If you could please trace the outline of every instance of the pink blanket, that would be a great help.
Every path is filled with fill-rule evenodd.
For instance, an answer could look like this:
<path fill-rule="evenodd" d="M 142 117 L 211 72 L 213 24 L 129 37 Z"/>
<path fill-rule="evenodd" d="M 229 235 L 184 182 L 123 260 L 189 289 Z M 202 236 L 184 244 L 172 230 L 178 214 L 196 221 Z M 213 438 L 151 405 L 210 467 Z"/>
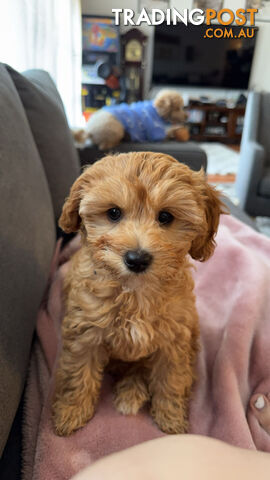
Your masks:
<path fill-rule="evenodd" d="M 195 386 L 190 412 L 190 432 L 214 437 L 245 448 L 270 451 L 270 436 L 260 426 L 248 406 L 251 395 L 257 392 L 266 393 L 270 391 L 270 240 L 254 231 L 231 216 L 222 216 L 217 238 L 217 246 L 214 256 L 206 263 L 195 262 L 197 269 L 195 273 L 197 304 L 200 318 L 202 347 L 198 361 L 198 380 Z M 78 237 L 60 255 L 58 246 L 53 263 L 51 277 L 46 298 L 39 312 L 37 324 L 37 335 L 32 354 L 25 411 L 24 448 L 24 480 L 69 479 L 81 469 L 102 456 L 163 435 L 153 423 L 147 411 L 142 411 L 136 416 L 124 417 L 117 413 L 112 404 L 112 382 L 110 377 L 105 378 L 101 396 L 96 415 L 85 427 L 68 438 L 58 437 L 53 433 L 50 416 L 50 404 L 52 388 L 52 377 L 59 341 L 59 327 L 62 315 L 61 290 L 63 278 L 68 267 L 68 257 L 79 246 Z"/>

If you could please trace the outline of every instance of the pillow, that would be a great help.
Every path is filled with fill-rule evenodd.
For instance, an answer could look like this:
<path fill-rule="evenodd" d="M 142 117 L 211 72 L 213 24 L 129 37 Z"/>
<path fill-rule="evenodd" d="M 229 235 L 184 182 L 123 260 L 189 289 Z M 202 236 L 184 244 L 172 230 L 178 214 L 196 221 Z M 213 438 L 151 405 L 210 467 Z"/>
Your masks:
<path fill-rule="evenodd" d="M 7 65 L 7 69 L 13 81 L 21 100 L 45 171 L 51 194 L 54 209 L 55 219 L 59 218 L 65 198 L 68 196 L 70 188 L 74 181 L 80 173 L 79 160 L 65 114 L 63 104 L 53 81 L 47 72 L 40 70 L 29 70 L 22 75 Z"/>

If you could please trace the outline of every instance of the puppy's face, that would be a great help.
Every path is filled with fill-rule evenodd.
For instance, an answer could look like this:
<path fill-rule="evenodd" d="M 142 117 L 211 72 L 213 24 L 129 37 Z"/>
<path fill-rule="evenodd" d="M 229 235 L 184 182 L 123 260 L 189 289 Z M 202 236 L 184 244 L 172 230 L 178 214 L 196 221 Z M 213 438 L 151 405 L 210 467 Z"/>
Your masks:
<path fill-rule="evenodd" d="M 187 114 L 184 110 L 184 104 L 183 100 L 181 96 L 178 92 L 170 90 L 161 90 L 154 102 L 154 105 L 159 115 L 166 120 L 174 124 L 181 123 L 185 122 L 187 118 Z"/>
<path fill-rule="evenodd" d="M 193 172 L 187 167 L 169 156 L 157 153 L 141 152 L 106 157 L 87 169 L 74 184 L 69 197 L 65 203 L 59 224 L 67 232 L 81 230 L 85 245 L 89 246 L 89 252 L 96 267 L 104 268 L 123 282 L 136 278 L 136 282 L 145 280 L 154 282 L 172 279 L 178 272 L 187 253 L 199 260 L 206 260 L 214 250 L 214 240 L 222 205 L 216 192 L 206 183 L 204 172 Z"/>

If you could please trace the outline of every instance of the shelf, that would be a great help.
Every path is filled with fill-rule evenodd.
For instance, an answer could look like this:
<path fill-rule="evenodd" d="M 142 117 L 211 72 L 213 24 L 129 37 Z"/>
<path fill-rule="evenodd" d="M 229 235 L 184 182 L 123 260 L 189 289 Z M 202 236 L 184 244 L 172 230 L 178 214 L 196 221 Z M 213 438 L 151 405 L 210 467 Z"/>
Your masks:
<path fill-rule="evenodd" d="M 202 104 L 204 105 L 189 105 L 187 108 L 188 111 L 193 110 L 214 111 L 224 113 L 222 112 L 227 112 L 228 114 L 232 112 L 239 114 L 244 114 L 245 110 L 245 106 L 240 106 L 232 107 L 232 108 L 224 106 L 214 105 Z"/>
<path fill-rule="evenodd" d="M 224 143 L 239 144 L 241 139 L 241 133 L 239 133 L 239 126 L 237 123 L 239 117 L 244 117 L 245 113 L 245 106 L 238 106 L 234 108 L 230 108 L 213 104 L 204 104 L 200 105 L 189 105 L 187 110 L 191 112 L 195 110 L 205 113 L 202 122 L 190 122 L 191 133 L 190 140 L 201 141 L 214 141 Z M 222 117 L 226 117 L 227 121 L 223 122 L 219 121 Z M 211 130 L 217 130 L 217 133 L 211 133 Z M 196 131 L 192 134 L 192 127 Z M 210 127 L 210 133 L 208 130 Z"/>
<path fill-rule="evenodd" d="M 238 136 L 230 137 L 226 135 L 207 135 L 203 134 L 193 135 L 191 133 L 190 140 L 191 141 L 195 141 L 204 142 L 209 141 L 218 142 L 226 144 L 237 144 L 237 146 L 240 142 L 240 137 Z"/>
<path fill-rule="evenodd" d="M 214 126 L 212 127 L 218 126 L 226 128 L 226 127 L 228 124 L 228 122 L 224 122 L 216 121 L 217 122 L 211 121 L 206 121 L 207 128 L 209 125 L 209 127 Z"/>

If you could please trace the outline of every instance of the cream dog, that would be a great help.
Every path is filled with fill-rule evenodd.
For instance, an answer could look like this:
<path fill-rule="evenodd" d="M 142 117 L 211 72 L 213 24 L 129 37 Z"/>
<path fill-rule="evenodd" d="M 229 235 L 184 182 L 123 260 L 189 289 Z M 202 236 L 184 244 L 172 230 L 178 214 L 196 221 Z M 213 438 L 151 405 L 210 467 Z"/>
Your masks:
<path fill-rule="evenodd" d="M 74 132 L 75 139 L 80 142 L 84 141 L 88 138 L 102 150 L 106 150 L 116 147 L 128 133 L 131 141 L 140 142 L 147 142 L 160 141 L 166 138 L 174 138 L 180 141 L 187 141 L 189 137 L 188 129 L 183 125 L 187 117 L 184 107 L 183 99 L 178 92 L 170 90 L 161 90 L 154 101 L 148 101 L 136 102 L 129 105 L 125 103 L 114 106 L 104 107 L 93 114 L 89 120 L 85 131 Z"/>

